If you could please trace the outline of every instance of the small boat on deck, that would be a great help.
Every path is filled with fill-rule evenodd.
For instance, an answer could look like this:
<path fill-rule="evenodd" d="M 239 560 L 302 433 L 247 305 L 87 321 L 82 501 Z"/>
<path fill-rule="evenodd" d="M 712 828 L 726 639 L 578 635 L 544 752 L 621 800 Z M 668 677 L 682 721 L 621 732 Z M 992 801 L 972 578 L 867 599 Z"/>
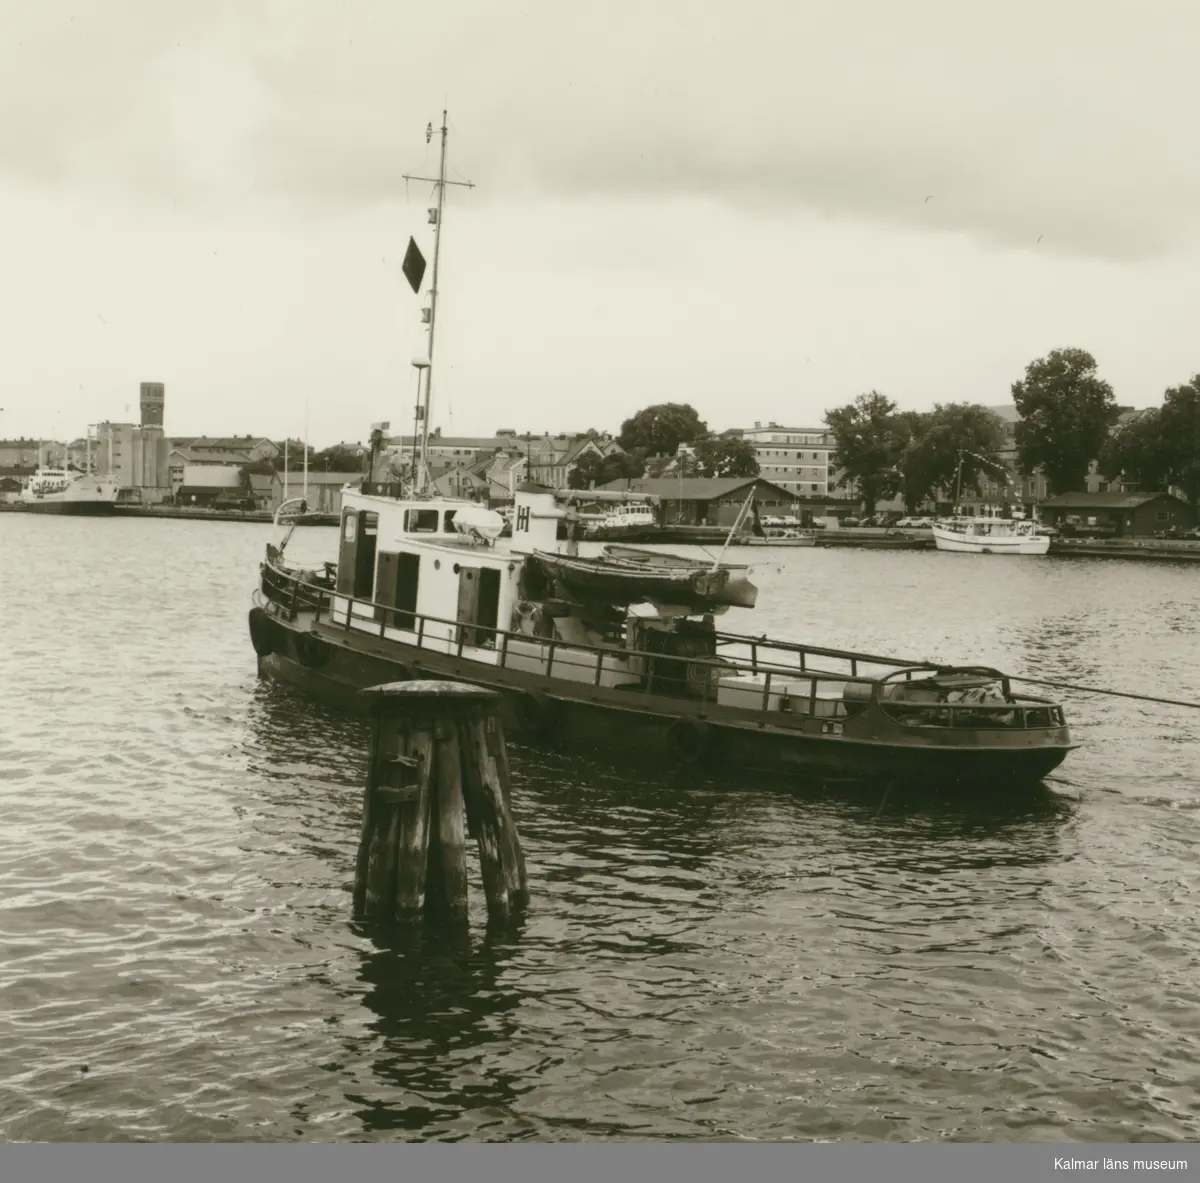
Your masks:
<path fill-rule="evenodd" d="M 728 571 L 695 566 L 636 564 L 609 561 L 603 558 L 587 559 L 566 555 L 535 552 L 531 558 L 580 599 L 601 601 L 616 606 L 645 602 L 668 604 L 721 604 L 726 602 L 724 594 L 729 577 Z"/>
<path fill-rule="evenodd" d="M 655 567 L 676 568 L 710 569 L 715 565 L 706 560 L 643 548 L 609 545 L 604 548 L 603 554 L 609 563 L 622 563 L 640 569 Z M 753 608 L 757 599 L 757 589 L 748 577 L 746 564 L 736 564 L 719 561 L 718 566 L 728 574 L 722 594 L 724 602 L 732 606 Z"/>

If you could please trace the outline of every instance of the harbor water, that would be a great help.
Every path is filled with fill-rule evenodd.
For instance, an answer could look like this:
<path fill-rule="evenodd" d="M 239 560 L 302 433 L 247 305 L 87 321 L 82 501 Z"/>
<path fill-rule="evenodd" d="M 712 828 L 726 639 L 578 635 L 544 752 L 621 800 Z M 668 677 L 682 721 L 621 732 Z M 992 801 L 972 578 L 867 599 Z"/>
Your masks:
<path fill-rule="evenodd" d="M 257 679 L 245 618 L 270 525 L 54 518 L 6 514 L 0 530 L 0 1132 L 9 1141 L 792 1139 L 800 1140 L 1157 1141 L 1200 1137 L 1200 713 L 1119 699 L 1064 695 L 1082 744 L 1043 789 L 1007 799 L 935 797 L 752 779 L 665 781 L 565 752 L 512 747 L 516 818 L 527 856 L 533 903 L 521 928 L 489 936 L 477 882 L 468 939 L 387 935 L 353 923 L 349 890 L 359 832 L 365 726 Z M 1199 575 L 1194 565 L 811 549 L 730 553 L 753 566 L 760 607 L 724 617 L 724 626 L 881 653 L 993 664 L 1012 672 L 1200 700 Z M 333 529 L 297 531 L 296 554 L 333 558 Z"/>

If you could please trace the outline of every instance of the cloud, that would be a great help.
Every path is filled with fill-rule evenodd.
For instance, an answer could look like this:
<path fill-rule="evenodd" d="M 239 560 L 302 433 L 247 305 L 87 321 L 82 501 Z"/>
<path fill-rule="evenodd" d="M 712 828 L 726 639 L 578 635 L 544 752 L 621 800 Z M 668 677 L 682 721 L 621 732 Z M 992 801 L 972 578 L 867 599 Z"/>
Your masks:
<path fill-rule="evenodd" d="M 0 168 L 65 183 L 102 182 L 173 201 L 211 192 L 348 209 L 397 200 L 407 172 L 428 173 L 437 163 L 421 132 L 448 100 L 453 127 L 452 168 L 478 182 L 477 202 L 525 196 L 710 200 L 772 216 L 814 213 L 968 235 L 985 244 L 1122 259 L 1165 253 L 1191 241 L 1200 193 L 1200 158 L 1182 149 L 1200 134 L 1198 83 L 1190 51 L 1200 20 L 1184 3 L 1149 3 L 1119 11 L 1071 1 L 1014 0 L 995 11 L 938 0 L 848 2 L 819 11 L 786 3 L 611 0 L 597 8 L 531 0 L 520 7 L 454 0 L 417 7 L 353 0 L 337 5 L 288 5 L 269 0 L 178 8 L 131 0 L 70 22 L 66 5 L 26 6 L 18 31 L 41 47 L 23 58 L 8 44 L 0 69 Z"/>

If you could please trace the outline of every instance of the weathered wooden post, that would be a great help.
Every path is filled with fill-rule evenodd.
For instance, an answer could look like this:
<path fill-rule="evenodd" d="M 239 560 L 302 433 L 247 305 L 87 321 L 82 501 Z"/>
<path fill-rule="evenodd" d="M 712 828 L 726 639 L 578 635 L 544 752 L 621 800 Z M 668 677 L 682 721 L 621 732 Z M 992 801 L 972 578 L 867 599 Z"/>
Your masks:
<path fill-rule="evenodd" d="M 497 692 L 465 684 L 441 681 L 411 680 L 377 686 L 361 691 L 372 700 L 371 746 L 354 892 L 354 913 L 361 918 L 409 920 L 426 913 L 461 923 L 467 915 L 466 838 L 477 840 L 490 918 L 501 921 L 511 918 L 528 900 L 526 867 L 511 809 L 510 778 Z"/>

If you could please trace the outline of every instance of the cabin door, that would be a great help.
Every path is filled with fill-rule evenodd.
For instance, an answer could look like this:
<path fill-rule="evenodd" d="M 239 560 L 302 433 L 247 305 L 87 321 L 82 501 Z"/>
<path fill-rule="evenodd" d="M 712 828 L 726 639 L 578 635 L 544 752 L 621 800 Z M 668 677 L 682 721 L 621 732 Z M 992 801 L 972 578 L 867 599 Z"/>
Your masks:
<path fill-rule="evenodd" d="M 348 511 L 343 514 L 336 589 L 338 594 L 350 596 L 356 599 L 373 599 L 378 525 L 378 515 L 372 512 L 360 511 Z"/>
<path fill-rule="evenodd" d="M 343 511 L 339 549 L 336 590 L 339 595 L 353 596 L 354 576 L 358 546 L 358 513 L 350 509 Z"/>
<path fill-rule="evenodd" d="M 409 553 L 399 553 L 379 552 L 375 616 L 376 621 L 386 621 L 387 627 L 409 630 L 414 628 L 417 602 L 419 567 L 419 556 Z"/>
<path fill-rule="evenodd" d="M 494 643 L 494 634 L 490 631 L 497 626 L 499 605 L 500 573 L 497 569 L 462 566 L 460 570 L 458 604 L 456 619 L 459 623 L 458 640 L 469 646 L 484 646 Z"/>

